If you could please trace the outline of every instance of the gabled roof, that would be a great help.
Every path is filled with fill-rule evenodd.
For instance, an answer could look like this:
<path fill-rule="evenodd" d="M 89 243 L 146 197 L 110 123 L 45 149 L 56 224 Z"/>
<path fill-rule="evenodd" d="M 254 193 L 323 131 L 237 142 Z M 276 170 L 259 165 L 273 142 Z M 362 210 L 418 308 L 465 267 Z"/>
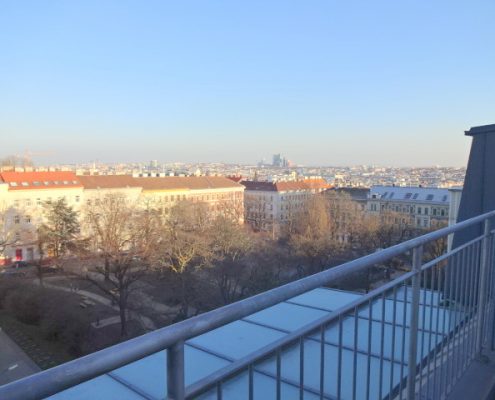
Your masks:
<path fill-rule="evenodd" d="M 82 185 L 79 179 L 74 172 L 68 171 L 45 171 L 19 172 L 9 171 L 7 172 L 0 172 L 0 180 L 9 185 L 9 190 L 33 190 L 48 189 L 71 188 L 81 188 Z"/>
<path fill-rule="evenodd" d="M 187 190 L 200 190 L 213 189 L 240 188 L 243 186 L 238 183 L 233 181 L 225 177 L 217 176 L 204 176 L 178 177 L 174 176 L 172 177 L 156 177 L 134 178 L 138 185 L 142 187 L 143 191 L 164 190 L 184 189 Z"/>
<path fill-rule="evenodd" d="M 85 189 L 113 189 L 135 187 L 140 187 L 140 186 L 136 179 L 129 175 L 82 175 L 78 177 Z"/>

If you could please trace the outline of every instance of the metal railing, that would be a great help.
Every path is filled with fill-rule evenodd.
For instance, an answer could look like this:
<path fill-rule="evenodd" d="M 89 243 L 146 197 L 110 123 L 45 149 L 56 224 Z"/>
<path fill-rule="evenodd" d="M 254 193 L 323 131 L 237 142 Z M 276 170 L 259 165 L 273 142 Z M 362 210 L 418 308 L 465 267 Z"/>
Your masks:
<path fill-rule="evenodd" d="M 246 398 L 255 399 L 257 380 L 261 375 L 274 381 L 274 398 L 282 399 L 286 384 L 297 388 L 301 400 L 309 392 L 321 399 L 360 398 L 372 399 L 393 398 L 445 398 L 470 364 L 487 347 L 493 347 L 495 296 L 494 250 L 495 242 L 490 220 L 495 217 L 494 211 L 397 245 L 319 273 L 161 329 L 0 387 L 0 399 L 37 399 L 49 396 L 160 351 L 167 349 L 167 398 L 177 400 L 201 397 L 227 399 L 228 388 L 237 377 L 245 378 Z M 187 340 L 309 291 L 332 283 L 339 279 L 412 253 L 411 271 L 325 316 L 240 359 L 187 387 L 185 383 L 184 345 Z M 484 232 L 469 242 L 428 262 L 423 263 L 423 249 L 436 241 L 467 228 L 483 224 Z M 291 360 L 291 377 L 287 373 L 288 354 Z M 362 335 L 362 321 L 367 324 Z M 314 357 L 315 344 L 319 350 Z M 294 353 L 298 362 L 294 365 Z"/>

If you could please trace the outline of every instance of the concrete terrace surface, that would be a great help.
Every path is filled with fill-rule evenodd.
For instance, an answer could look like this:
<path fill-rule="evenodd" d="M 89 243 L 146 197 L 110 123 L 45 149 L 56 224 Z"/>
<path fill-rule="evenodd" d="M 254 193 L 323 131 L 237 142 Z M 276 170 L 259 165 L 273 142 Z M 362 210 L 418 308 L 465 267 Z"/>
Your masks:
<path fill-rule="evenodd" d="M 0 327 L 0 385 L 2 385 L 22 378 L 33 374 L 40 371 L 40 369 L 24 352 Z M 18 367 L 12 368 L 15 364 Z"/>
<path fill-rule="evenodd" d="M 340 367 L 342 373 L 341 398 L 352 398 L 353 367 L 356 362 L 356 398 L 365 399 L 369 387 L 370 399 L 384 398 L 390 393 L 396 394 L 400 383 L 407 375 L 409 320 L 411 305 L 410 290 L 404 285 L 398 289 L 393 300 L 392 295 L 371 301 L 371 310 L 367 303 L 359 308 L 356 315 L 350 315 L 343 318 L 341 338 L 336 323 L 331 324 L 326 328 L 323 346 L 319 334 L 310 335 L 304 339 L 304 399 L 319 399 L 321 348 L 324 348 L 324 399 L 335 399 L 338 393 L 337 376 Z M 271 307 L 186 341 L 185 350 L 185 374 L 186 386 L 191 384 L 304 326 L 360 298 L 361 294 L 325 288 L 319 288 L 295 297 Z M 166 351 L 162 351 L 52 396 L 50 400 L 81 399 L 146 399 L 151 400 L 166 399 Z M 441 306 L 438 292 L 422 291 L 421 299 L 428 297 L 427 304 L 420 304 L 419 333 L 424 340 L 418 342 L 418 360 L 422 359 L 443 340 L 453 326 L 455 312 Z M 283 350 L 281 358 L 282 399 L 299 399 L 300 354 L 298 345 Z M 257 364 L 254 369 L 254 399 L 275 398 L 276 384 L 276 365 L 274 357 Z M 223 383 L 223 399 L 248 399 L 248 375 L 246 371 Z M 439 318 L 445 322 L 446 331 L 436 333 L 433 328 Z M 203 394 L 202 399 L 216 399 L 216 392 Z M 343 347 L 340 366 L 338 345 L 341 339 Z M 369 381 L 367 374 L 368 364 L 370 373 Z"/>

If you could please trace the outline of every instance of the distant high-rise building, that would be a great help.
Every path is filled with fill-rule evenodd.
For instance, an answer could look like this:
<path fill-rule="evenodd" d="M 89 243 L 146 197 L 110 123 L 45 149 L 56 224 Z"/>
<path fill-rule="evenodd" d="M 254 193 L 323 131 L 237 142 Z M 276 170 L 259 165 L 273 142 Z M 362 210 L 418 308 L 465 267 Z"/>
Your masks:
<path fill-rule="evenodd" d="M 282 158 L 280 153 L 278 154 L 274 154 L 273 157 L 272 165 L 276 167 L 278 167 L 282 166 Z"/>

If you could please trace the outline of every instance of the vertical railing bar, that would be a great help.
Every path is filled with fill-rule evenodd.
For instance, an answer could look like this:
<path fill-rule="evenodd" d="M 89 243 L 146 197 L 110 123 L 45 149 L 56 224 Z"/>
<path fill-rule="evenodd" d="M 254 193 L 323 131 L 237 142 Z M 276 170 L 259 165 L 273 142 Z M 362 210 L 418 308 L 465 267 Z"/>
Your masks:
<path fill-rule="evenodd" d="M 439 293 L 435 289 L 435 280 L 436 270 L 435 266 L 430 269 L 431 278 L 430 281 L 430 287 L 431 293 L 430 298 L 431 304 L 430 308 L 429 327 L 428 353 L 427 377 L 427 385 L 426 390 L 427 396 L 430 391 L 432 355 L 432 335 L 434 335 L 434 348 L 436 348 L 438 337 L 438 333 L 435 331 L 433 331 L 433 313 L 435 306 L 435 298 L 434 294 L 437 293 L 437 304 L 439 301 Z M 433 362 L 435 359 L 433 356 Z"/>
<path fill-rule="evenodd" d="M 175 400 L 184 400 L 185 396 L 185 382 L 184 350 L 184 341 L 181 340 L 174 344 L 174 345 L 167 349 L 167 398 Z"/>
<path fill-rule="evenodd" d="M 372 340 L 372 325 L 373 323 L 372 318 L 373 314 L 372 303 L 371 298 L 368 302 L 368 337 L 367 360 L 367 369 L 366 392 L 366 400 L 370 400 L 370 390 L 371 370 L 371 362 Z"/>
<path fill-rule="evenodd" d="M 299 341 L 300 357 L 300 371 L 299 383 L 300 385 L 299 390 L 299 394 L 300 400 L 304 400 L 304 337 L 301 337 Z"/>
<path fill-rule="evenodd" d="M 354 309 L 354 341 L 353 346 L 354 350 L 353 355 L 353 365 L 352 388 L 352 398 L 355 400 L 356 398 L 356 391 L 357 365 L 358 343 L 358 324 L 359 320 L 358 315 L 358 310 L 357 305 Z"/>
<path fill-rule="evenodd" d="M 445 342 L 442 347 L 441 354 L 441 365 L 439 381 L 440 387 L 440 396 L 445 393 L 446 377 L 445 372 L 449 354 L 448 355 L 449 332 L 446 326 L 446 319 L 447 311 L 445 305 L 443 307 L 442 328 L 442 332 Z M 448 276 L 444 268 L 443 271 L 443 292 L 445 297 L 448 289 L 447 279 L 448 281 Z"/>
<path fill-rule="evenodd" d="M 457 253 L 453 255 L 451 264 L 453 270 L 450 275 L 455 276 L 453 287 L 454 287 L 454 292 L 450 302 L 452 304 L 453 312 L 453 322 L 452 327 L 454 338 L 453 358 L 452 371 L 452 383 L 457 381 L 458 368 L 458 364 L 459 354 L 461 342 L 461 334 L 460 329 L 458 325 L 460 323 L 459 312 L 457 304 L 459 283 L 459 272 L 460 268 L 458 255 Z"/>
<path fill-rule="evenodd" d="M 400 374 L 401 374 L 399 387 L 400 393 L 400 400 L 404 399 L 403 398 L 404 389 L 403 385 L 404 379 L 405 352 L 406 344 L 406 340 L 407 308 L 408 303 L 407 300 L 407 295 L 408 287 L 407 282 L 405 282 L 404 291 L 403 314 L 403 325 L 402 335 L 401 358 L 401 363 Z"/>
<path fill-rule="evenodd" d="M 463 313 L 460 307 L 460 299 L 462 295 L 462 285 L 464 269 L 463 258 L 464 258 L 463 253 L 457 253 L 457 265 L 456 280 L 457 282 L 455 303 L 456 311 L 456 331 L 458 338 L 458 346 L 456 363 L 456 367 L 457 379 L 461 376 L 462 370 L 463 354 L 464 356 L 463 349 L 464 342 L 463 331 Z"/>
<path fill-rule="evenodd" d="M 390 378 L 389 393 L 392 394 L 394 385 L 395 355 L 396 328 L 397 298 L 397 286 L 393 286 L 393 319 L 392 324 L 391 357 L 391 361 Z M 405 329 L 405 327 L 402 328 Z"/>
<path fill-rule="evenodd" d="M 493 234 L 494 233 L 490 232 L 489 241 L 488 239 L 489 247 L 489 257 L 488 268 L 489 276 L 487 280 L 487 285 L 489 289 L 488 300 L 489 298 L 489 307 L 487 307 L 487 313 L 489 320 L 486 325 L 485 342 L 488 348 L 490 348 L 490 335 L 491 327 L 493 323 L 493 239 Z"/>
<path fill-rule="evenodd" d="M 477 354 L 476 349 L 476 341 L 478 337 L 479 318 L 481 317 L 480 312 L 479 303 L 478 303 L 480 292 L 480 284 L 481 266 L 480 262 L 481 258 L 481 245 L 478 241 L 474 249 L 474 268 L 475 274 L 473 280 L 473 286 L 471 300 L 471 308 L 472 310 L 471 315 L 469 341 L 469 357 L 470 355 L 469 364 L 475 358 Z"/>
<path fill-rule="evenodd" d="M 253 400 L 254 396 L 254 379 L 253 366 L 251 363 L 248 368 L 248 372 L 249 386 L 248 396 L 249 400 Z"/>
<path fill-rule="evenodd" d="M 454 278 L 453 280 L 454 270 L 453 262 L 454 261 L 450 262 L 450 257 L 444 267 L 449 277 L 448 298 L 448 308 L 449 312 L 448 317 L 448 333 L 447 352 L 448 356 L 445 368 L 446 382 L 446 391 L 449 392 L 451 386 L 454 380 L 452 378 L 451 373 L 453 369 L 454 358 L 455 350 L 455 341 L 457 336 L 455 333 L 455 325 L 452 324 L 452 316 L 453 304 L 452 300 L 453 294 Z"/>
<path fill-rule="evenodd" d="M 426 275 L 428 271 L 426 270 L 420 273 L 420 288 L 423 287 L 423 306 L 419 308 L 422 310 L 421 329 L 421 345 L 420 358 L 419 362 L 422 363 L 424 356 L 424 348 L 426 324 L 426 306 L 427 308 L 426 299 L 426 295 L 427 291 L 426 289 L 427 283 L 426 285 L 427 280 Z M 423 385 L 423 371 L 421 367 L 419 375 L 419 385 L 418 392 L 421 398 L 421 394 Z M 419 325 L 418 328 L 419 330 Z"/>
<path fill-rule="evenodd" d="M 381 328 L 380 333 L 381 331 L 380 346 L 380 357 L 379 380 L 379 398 L 381 399 L 383 396 L 383 373 L 384 367 L 383 369 L 384 359 L 384 347 L 385 325 L 385 295 L 384 291 L 381 295 L 382 308 L 381 309 Z M 393 359 L 391 364 L 393 368 Z"/>
<path fill-rule="evenodd" d="M 476 334 L 476 347 L 475 349 L 476 355 L 481 356 L 483 343 L 482 342 L 482 337 L 484 321 L 486 288 L 486 278 L 489 260 L 488 259 L 488 244 L 491 227 L 490 219 L 486 219 L 484 225 L 484 236 L 482 242 L 480 258 L 480 274 L 478 286 L 478 302 L 477 307 L 478 321 L 477 319 L 478 327 Z"/>
<path fill-rule="evenodd" d="M 433 380 L 433 392 L 432 398 L 436 398 L 437 390 L 438 386 L 437 385 L 437 378 L 438 374 L 437 370 L 438 358 L 441 357 L 441 351 L 436 345 L 434 348 L 434 357 Z M 445 339 L 443 333 L 440 333 L 440 328 L 439 324 L 440 318 L 440 302 L 436 307 L 435 330 L 435 334 L 441 336 L 443 342 Z M 438 294 L 443 293 L 443 289 L 441 286 L 442 279 L 441 278 L 442 270 L 438 267 L 436 268 L 437 276 L 437 288 Z"/>
<path fill-rule="evenodd" d="M 492 318 L 491 327 L 491 332 L 489 333 L 491 345 L 491 350 L 494 351 L 495 349 L 495 235 L 492 233 L 491 241 L 492 257 L 490 265 L 490 268 L 492 272 L 491 286 L 492 288 L 492 307 L 491 314 Z"/>
<path fill-rule="evenodd" d="M 419 312 L 420 288 L 420 273 L 422 264 L 423 246 L 419 246 L 413 249 L 413 259 L 412 266 L 415 273 L 412 278 L 412 299 L 410 309 L 411 309 L 410 322 L 410 333 L 408 359 L 407 397 L 407 400 L 414 400 L 415 398 L 416 381 L 417 361 L 417 341 Z"/>
<path fill-rule="evenodd" d="M 469 310 L 467 307 L 466 302 L 468 298 L 468 285 L 467 281 L 469 274 L 469 261 L 468 248 L 463 250 L 463 280 L 462 278 L 463 286 L 463 294 L 461 295 L 461 299 L 463 322 L 461 329 L 463 333 L 461 333 L 463 340 L 462 346 L 463 350 L 463 359 L 461 367 L 462 371 L 464 371 L 468 363 L 467 356 L 468 358 L 468 342 L 469 316 Z"/>
<path fill-rule="evenodd" d="M 219 381 L 216 386 L 217 398 L 217 400 L 222 400 L 223 396 L 222 387 L 222 383 L 223 382 Z"/>
<path fill-rule="evenodd" d="M 472 265 L 471 269 L 474 269 L 474 276 L 470 276 L 470 294 L 468 297 L 468 305 L 469 315 L 471 315 L 467 323 L 468 337 L 467 335 L 468 343 L 468 349 L 467 354 L 468 358 L 466 367 L 468 367 L 474 358 L 476 351 L 477 330 L 479 319 L 479 312 L 480 310 L 477 303 L 478 302 L 479 286 L 479 274 L 480 270 L 479 265 L 479 256 L 481 249 L 478 241 L 471 249 L 471 254 L 470 256 L 471 260 L 470 264 Z"/>
<path fill-rule="evenodd" d="M 337 399 L 339 400 L 342 398 L 341 395 L 342 373 L 342 353 L 343 337 L 342 314 L 339 314 L 338 320 L 339 336 L 338 357 L 338 361 L 337 380 L 338 378 L 337 387 Z"/>
<path fill-rule="evenodd" d="M 276 398 L 277 400 L 281 400 L 281 353 L 282 349 L 280 347 L 276 352 Z"/>
<path fill-rule="evenodd" d="M 323 400 L 324 396 L 324 380 L 325 376 L 324 372 L 325 364 L 325 329 L 326 329 L 325 325 L 321 325 L 320 335 L 320 339 L 321 343 L 320 348 L 320 400 Z"/>

